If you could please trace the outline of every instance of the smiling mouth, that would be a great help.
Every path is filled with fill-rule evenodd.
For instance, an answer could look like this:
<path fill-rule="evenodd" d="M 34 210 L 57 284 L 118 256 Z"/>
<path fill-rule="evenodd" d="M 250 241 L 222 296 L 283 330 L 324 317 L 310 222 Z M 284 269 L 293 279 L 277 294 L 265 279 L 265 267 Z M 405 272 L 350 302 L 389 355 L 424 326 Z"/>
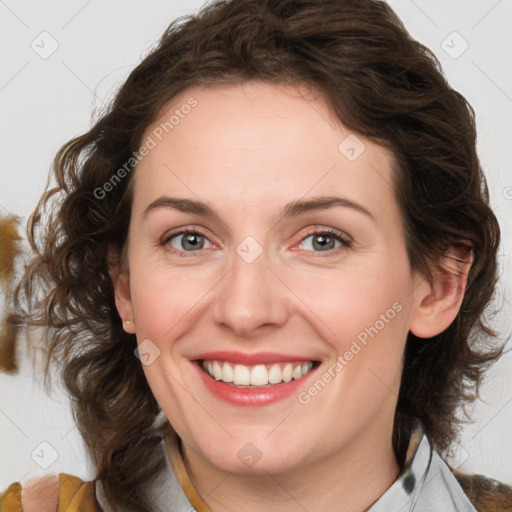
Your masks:
<path fill-rule="evenodd" d="M 302 378 L 319 365 L 320 361 L 304 361 L 249 365 L 235 364 L 226 361 L 214 360 L 196 360 L 202 370 L 212 378 L 218 381 L 221 381 L 230 386 L 248 388 L 270 387 Z"/>

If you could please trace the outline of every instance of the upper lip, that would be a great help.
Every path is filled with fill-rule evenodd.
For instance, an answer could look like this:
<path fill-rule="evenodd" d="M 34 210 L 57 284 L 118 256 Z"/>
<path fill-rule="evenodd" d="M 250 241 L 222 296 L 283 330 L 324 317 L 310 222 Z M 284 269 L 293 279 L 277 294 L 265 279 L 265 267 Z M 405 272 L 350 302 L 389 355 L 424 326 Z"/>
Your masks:
<path fill-rule="evenodd" d="M 195 360 L 213 360 L 229 362 L 235 364 L 251 365 L 262 364 L 269 364 L 281 362 L 315 361 L 319 360 L 317 359 L 306 356 L 267 352 L 253 353 L 252 354 L 232 351 L 212 351 L 210 352 L 205 352 L 194 357 Z"/>

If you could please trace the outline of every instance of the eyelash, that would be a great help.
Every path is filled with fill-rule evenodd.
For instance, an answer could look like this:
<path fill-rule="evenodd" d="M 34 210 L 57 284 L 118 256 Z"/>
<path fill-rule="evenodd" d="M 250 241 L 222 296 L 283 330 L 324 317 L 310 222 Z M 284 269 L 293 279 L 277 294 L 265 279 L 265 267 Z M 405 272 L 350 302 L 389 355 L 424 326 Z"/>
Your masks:
<path fill-rule="evenodd" d="M 337 230 L 332 228 L 325 228 L 323 229 L 309 232 L 299 241 L 302 243 L 308 238 L 313 235 L 327 235 L 334 238 L 341 243 L 342 246 L 324 251 L 305 251 L 310 252 L 317 253 L 317 256 L 324 257 L 321 253 L 323 252 L 327 253 L 326 256 L 330 256 L 338 253 L 340 250 L 352 248 L 352 241 L 348 236 Z M 197 229 L 183 229 L 183 230 L 164 236 L 158 244 L 163 247 L 168 247 L 169 242 L 174 238 L 181 235 L 192 234 L 199 234 L 207 239 L 206 235 Z M 185 253 L 193 254 L 200 251 L 185 251 L 168 248 L 169 252 L 179 257 L 191 257 Z"/>

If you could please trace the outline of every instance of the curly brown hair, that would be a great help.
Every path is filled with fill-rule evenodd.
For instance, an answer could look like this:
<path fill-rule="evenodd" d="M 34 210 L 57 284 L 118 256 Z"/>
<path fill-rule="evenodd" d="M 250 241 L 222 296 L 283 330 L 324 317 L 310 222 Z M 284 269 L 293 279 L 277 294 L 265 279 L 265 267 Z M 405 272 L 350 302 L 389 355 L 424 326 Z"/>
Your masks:
<path fill-rule="evenodd" d="M 427 340 L 408 335 L 393 438 L 395 452 L 399 454 L 411 427 L 411 417 L 420 418 L 436 449 L 443 452 L 458 435 L 461 423 L 456 411 L 475 400 L 484 371 L 501 355 L 503 348 L 494 344 L 495 333 L 486 325 L 484 314 L 495 290 L 500 232 L 498 222 L 489 205 L 488 190 L 477 155 L 474 111 L 462 95 L 450 87 L 434 54 L 410 36 L 398 17 L 385 2 L 376 0 L 237 0 L 216 2 L 203 8 L 198 14 L 177 19 L 167 29 L 156 46 L 131 73 L 110 104 L 88 132 L 66 143 L 55 156 L 52 178 L 29 221 L 28 237 L 34 253 L 15 293 L 16 325 L 45 326 L 46 376 L 51 362 L 60 361 L 64 383 L 70 394 L 77 425 L 91 455 L 106 496 L 114 506 L 148 511 L 152 508 L 143 488 L 163 466 L 163 457 L 154 457 L 155 447 L 171 425 L 163 417 L 134 352 L 137 339 L 124 331 L 116 308 L 109 267 L 124 263 L 136 159 L 145 131 L 171 99 L 191 85 L 229 83 L 258 79 L 281 84 L 308 84 L 321 93 L 338 119 L 349 129 L 390 150 L 398 163 L 394 178 L 395 193 L 402 213 L 408 255 L 413 269 L 429 278 L 449 246 L 470 242 L 474 253 L 463 303 L 455 320 L 444 332 Z M 98 193 L 122 167 L 126 172 L 107 193 Z"/>

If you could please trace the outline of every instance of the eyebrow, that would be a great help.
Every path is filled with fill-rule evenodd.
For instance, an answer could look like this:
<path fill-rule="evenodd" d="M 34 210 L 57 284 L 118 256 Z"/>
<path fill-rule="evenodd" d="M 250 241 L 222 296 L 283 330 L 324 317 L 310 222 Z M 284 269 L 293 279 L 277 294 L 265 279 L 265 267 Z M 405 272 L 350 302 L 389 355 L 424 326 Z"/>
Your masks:
<path fill-rule="evenodd" d="M 335 196 L 320 196 L 306 200 L 300 200 L 293 201 L 285 205 L 280 213 L 279 220 L 290 217 L 302 215 L 309 212 L 323 210 L 338 206 L 350 208 L 369 217 L 375 221 L 375 217 L 371 212 L 361 205 L 346 198 Z M 151 211 L 162 208 L 171 208 L 181 212 L 190 213 L 205 217 L 219 217 L 217 213 L 206 203 L 202 201 L 183 198 L 175 198 L 163 196 L 149 204 L 143 213 L 145 218 Z"/>

